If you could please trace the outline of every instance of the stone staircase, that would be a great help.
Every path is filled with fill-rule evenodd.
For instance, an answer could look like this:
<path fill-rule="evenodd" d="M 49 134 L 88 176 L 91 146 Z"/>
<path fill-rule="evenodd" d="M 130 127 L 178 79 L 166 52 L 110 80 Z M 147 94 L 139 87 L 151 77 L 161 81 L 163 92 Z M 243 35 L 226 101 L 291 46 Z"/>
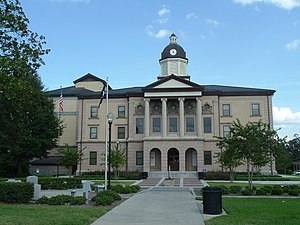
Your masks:
<path fill-rule="evenodd" d="M 174 178 L 198 178 L 198 172 L 196 171 L 163 171 L 152 171 L 148 173 L 148 177 L 151 178 L 169 178 L 167 177 Z"/>

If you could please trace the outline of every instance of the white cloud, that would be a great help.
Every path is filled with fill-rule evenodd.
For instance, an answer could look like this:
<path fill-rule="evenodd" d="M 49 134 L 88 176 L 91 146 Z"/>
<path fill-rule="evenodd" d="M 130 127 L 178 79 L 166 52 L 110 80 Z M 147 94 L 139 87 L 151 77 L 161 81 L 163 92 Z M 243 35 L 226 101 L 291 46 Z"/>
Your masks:
<path fill-rule="evenodd" d="M 209 18 L 205 20 L 206 24 L 210 25 L 217 26 L 220 24 L 219 21 L 212 19 Z"/>
<path fill-rule="evenodd" d="M 161 7 L 158 12 L 158 15 L 161 17 L 170 15 L 171 12 L 170 9 L 169 9 L 164 5 L 162 6 Z"/>
<path fill-rule="evenodd" d="M 157 32 L 153 32 L 152 29 L 153 31 L 153 27 L 154 26 L 150 25 L 146 27 L 146 31 L 149 36 L 159 39 L 163 38 L 171 34 L 171 32 L 169 30 L 165 29 L 161 29 Z"/>
<path fill-rule="evenodd" d="M 293 112 L 290 108 L 286 107 L 281 107 L 273 106 L 273 113 L 274 127 L 275 129 L 279 129 L 278 134 L 282 137 L 288 136 L 288 139 L 292 139 L 294 134 L 299 134 L 300 132 L 300 112 Z"/>
<path fill-rule="evenodd" d="M 286 44 L 285 43 L 285 48 L 288 50 L 292 50 L 297 49 L 300 45 L 300 39 L 296 39 L 292 41 Z"/>
<path fill-rule="evenodd" d="M 192 12 L 190 14 L 189 12 L 186 16 L 187 21 L 188 20 L 193 19 L 198 19 L 198 17 L 196 13 Z"/>
<path fill-rule="evenodd" d="M 300 0 L 233 0 L 234 2 L 239 4 L 246 5 L 254 4 L 258 3 L 271 4 L 283 9 L 289 10 L 300 7 Z"/>
<path fill-rule="evenodd" d="M 274 124 L 280 125 L 279 124 L 285 125 L 294 124 L 300 124 L 300 112 L 292 112 L 292 110 L 290 108 L 286 107 L 280 107 L 274 106 L 273 109 L 273 114 Z"/>
<path fill-rule="evenodd" d="M 158 21 L 160 24 L 164 24 L 168 22 L 169 19 L 167 18 L 162 18 L 158 19 Z"/>

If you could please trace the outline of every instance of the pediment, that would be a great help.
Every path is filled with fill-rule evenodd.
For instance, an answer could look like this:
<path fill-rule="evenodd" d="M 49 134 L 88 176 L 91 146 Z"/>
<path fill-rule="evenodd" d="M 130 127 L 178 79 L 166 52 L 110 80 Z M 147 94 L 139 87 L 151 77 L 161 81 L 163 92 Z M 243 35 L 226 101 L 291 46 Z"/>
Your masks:
<path fill-rule="evenodd" d="M 145 92 L 149 92 L 156 91 L 154 92 L 167 90 L 170 91 L 174 90 L 178 91 L 183 90 L 181 91 L 198 90 L 203 91 L 203 86 L 200 85 L 192 82 L 188 80 L 178 76 L 171 74 L 173 75 L 168 76 L 157 81 L 147 86 L 142 90 Z"/>
<path fill-rule="evenodd" d="M 161 88 L 192 88 L 192 86 L 188 84 L 182 82 L 174 79 L 169 79 L 171 80 L 168 80 L 152 88 L 158 89 Z"/>

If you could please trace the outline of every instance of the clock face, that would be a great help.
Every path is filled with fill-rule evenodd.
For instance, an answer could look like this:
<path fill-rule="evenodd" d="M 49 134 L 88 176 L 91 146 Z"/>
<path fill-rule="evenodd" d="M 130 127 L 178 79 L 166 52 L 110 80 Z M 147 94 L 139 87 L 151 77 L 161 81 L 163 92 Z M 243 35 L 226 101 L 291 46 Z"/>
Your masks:
<path fill-rule="evenodd" d="M 170 52 L 171 55 L 173 56 L 177 54 L 177 50 L 175 49 L 171 49 Z"/>

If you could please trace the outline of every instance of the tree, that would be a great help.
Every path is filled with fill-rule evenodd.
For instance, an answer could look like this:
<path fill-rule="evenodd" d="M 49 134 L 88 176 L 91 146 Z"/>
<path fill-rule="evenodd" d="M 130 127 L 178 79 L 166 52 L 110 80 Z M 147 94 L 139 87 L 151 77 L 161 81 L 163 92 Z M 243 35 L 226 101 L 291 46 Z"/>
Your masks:
<path fill-rule="evenodd" d="M 300 136 L 297 134 L 295 134 L 293 139 L 289 141 L 288 142 L 288 150 L 292 157 L 293 161 L 297 161 L 300 160 Z"/>
<path fill-rule="evenodd" d="M 113 150 L 111 152 L 111 167 L 113 170 L 115 177 L 115 179 L 118 179 L 119 177 L 119 173 L 121 169 L 126 163 L 126 158 L 125 149 L 119 146 L 114 146 Z"/>
<path fill-rule="evenodd" d="M 77 166 L 80 162 L 82 160 L 83 152 L 76 147 L 72 147 L 67 144 L 65 144 L 65 146 L 60 148 L 59 151 L 59 156 L 61 156 L 60 161 L 59 159 L 59 164 L 64 166 L 68 168 L 68 169 L 71 168 L 71 175 L 73 175 L 77 168 Z"/>
<path fill-rule="evenodd" d="M 225 137 L 220 137 L 219 144 L 218 142 L 219 147 L 225 147 L 225 151 L 230 152 L 225 156 L 219 158 L 223 164 L 227 162 L 239 162 L 239 160 L 246 164 L 247 168 L 248 176 L 248 184 L 250 189 L 252 189 L 252 183 L 253 179 L 254 169 L 259 168 L 267 164 L 270 160 L 270 155 L 272 154 L 274 146 L 276 145 L 277 141 L 275 137 L 278 132 L 270 130 L 268 125 L 260 121 L 258 122 L 249 122 L 243 126 L 239 120 L 233 122 L 233 124 L 230 130 L 231 136 L 227 138 Z"/>
<path fill-rule="evenodd" d="M 217 144 L 217 146 L 221 149 L 221 153 L 217 153 L 218 162 L 220 162 L 223 168 L 228 169 L 229 169 L 230 179 L 231 182 L 235 181 L 234 180 L 234 169 L 242 164 L 242 161 L 238 154 L 238 149 L 234 148 L 233 147 L 230 143 L 231 142 L 230 138 L 226 137 L 222 138 L 218 138 L 221 139 Z"/>
<path fill-rule="evenodd" d="M 56 146 L 56 140 L 62 128 L 58 119 L 53 113 L 54 109 L 53 101 L 49 99 L 43 90 L 43 86 L 38 75 L 37 71 L 43 63 L 42 56 L 50 51 L 42 49 L 45 42 L 43 36 L 39 36 L 28 29 L 29 20 L 26 17 L 18 0 L 0 0 L 0 90 L 2 93 L 0 100 L 0 176 L 25 175 L 28 171 L 28 163 L 34 158 L 42 157 L 47 155 L 47 151 Z"/>

